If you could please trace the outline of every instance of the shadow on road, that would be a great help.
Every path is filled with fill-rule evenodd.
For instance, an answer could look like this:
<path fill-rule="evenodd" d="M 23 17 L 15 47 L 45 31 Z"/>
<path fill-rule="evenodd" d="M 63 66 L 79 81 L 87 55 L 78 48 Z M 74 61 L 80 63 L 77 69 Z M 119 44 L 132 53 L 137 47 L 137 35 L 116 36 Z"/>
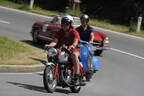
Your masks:
<path fill-rule="evenodd" d="M 41 87 L 32 85 L 19 83 L 13 82 L 7 82 L 7 83 L 18 86 L 19 87 L 20 87 L 31 90 L 42 92 L 47 93 L 45 89 L 43 88 L 45 87 Z"/>
<path fill-rule="evenodd" d="M 43 64 L 46 65 L 46 62 L 48 61 L 37 58 L 33 57 L 28 57 L 33 60 L 38 61 Z"/>
<path fill-rule="evenodd" d="M 37 86 L 28 84 L 24 84 L 20 83 L 12 82 L 7 81 L 7 83 L 20 87 L 27 89 L 36 91 L 40 92 L 47 93 L 47 92 L 44 87 Z M 60 88 L 56 88 L 55 92 L 67 94 L 71 93 L 72 92 L 66 89 Z"/>
<path fill-rule="evenodd" d="M 30 40 L 21 40 L 21 42 L 23 42 L 35 47 L 40 48 L 38 49 L 43 49 L 44 47 L 44 43 L 43 42 L 39 44 L 34 43 Z"/>

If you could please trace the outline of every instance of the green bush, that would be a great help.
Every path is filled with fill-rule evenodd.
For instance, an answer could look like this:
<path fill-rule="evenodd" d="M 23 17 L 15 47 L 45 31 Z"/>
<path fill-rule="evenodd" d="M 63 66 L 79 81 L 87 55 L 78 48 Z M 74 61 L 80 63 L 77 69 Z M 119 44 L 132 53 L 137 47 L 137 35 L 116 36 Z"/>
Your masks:
<path fill-rule="evenodd" d="M 129 31 L 130 32 L 136 32 L 137 26 L 135 23 L 131 23 L 133 24 L 130 24 Z"/>
<path fill-rule="evenodd" d="M 67 7 L 65 11 L 67 13 L 73 16 L 75 16 L 79 17 L 83 14 L 82 13 L 79 6 L 77 4 L 75 10 L 74 10 L 71 8 Z"/>

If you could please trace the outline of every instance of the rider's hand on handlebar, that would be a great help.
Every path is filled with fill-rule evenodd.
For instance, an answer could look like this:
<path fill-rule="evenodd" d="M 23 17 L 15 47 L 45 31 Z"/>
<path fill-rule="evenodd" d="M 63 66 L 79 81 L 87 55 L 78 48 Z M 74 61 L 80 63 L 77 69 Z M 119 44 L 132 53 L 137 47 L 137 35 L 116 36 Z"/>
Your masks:
<path fill-rule="evenodd" d="M 47 43 L 44 47 L 45 50 L 49 49 L 51 46 L 50 47 Z"/>
<path fill-rule="evenodd" d="M 69 51 L 71 51 L 75 48 L 74 45 L 70 45 L 68 48 Z"/>
<path fill-rule="evenodd" d="M 87 43 L 92 44 L 93 44 L 93 41 L 90 41 Z"/>

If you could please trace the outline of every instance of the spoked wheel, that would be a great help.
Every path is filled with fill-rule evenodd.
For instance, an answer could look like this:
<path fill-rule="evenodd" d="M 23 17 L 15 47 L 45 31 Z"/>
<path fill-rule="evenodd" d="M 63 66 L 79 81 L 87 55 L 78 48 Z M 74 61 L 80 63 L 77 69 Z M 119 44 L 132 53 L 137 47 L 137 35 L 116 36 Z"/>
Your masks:
<path fill-rule="evenodd" d="M 51 93 L 55 91 L 57 84 L 57 76 L 55 79 L 53 78 L 54 74 L 54 68 L 53 70 L 51 66 L 46 66 L 44 71 L 43 80 L 44 86 L 47 91 L 47 92 Z"/>
<path fill-rule="evenodd" d="M 72 83 L 72 77 L 73 79 L 72 75 L 71 71 L 72 72 L 71 70 L 66 68 L 67 69 L 63 70 L 65 69 L 61 70 L 61 74 L 62 78 L 65 83 L 65 85 L 66 83 L 68 87 L 69 86 L 71 91 L 74 93 L 79 93 L 79 92 L 81 88 L 81 86 L 76 86 L 73 84 Z"/>
<path fill-rule="evenodd" d="M 39 42 L 38 38 L 38 34 L 39 34 L 37 29 L 35 29 L 33 35 L 33 41 L 34 43 L 38 43 Z"/>

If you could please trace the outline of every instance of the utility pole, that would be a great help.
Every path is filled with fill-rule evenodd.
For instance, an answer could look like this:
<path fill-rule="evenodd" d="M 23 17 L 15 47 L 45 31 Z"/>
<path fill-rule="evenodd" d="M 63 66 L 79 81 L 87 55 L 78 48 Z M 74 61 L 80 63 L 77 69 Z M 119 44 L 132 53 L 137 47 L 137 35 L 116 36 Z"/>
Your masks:
<path fill-rule="evenodd" d="M 72 7 L 73 11 L 75 11 L 76 5 L 75 1 L 73 4 L 73 9 Z"/>
<path fill-rule="evenodd" d="M 142 16 L 139 16 L 138 18 L 137 31 L 138 33 L 140 31 L 142 20 Z"/>
<path fill-rule="evenodd" d="M 79 6 L 80 0 L 74 0 L 73 5 L 73 11 L 75 11 Z"/>
<path fill-rule="evenodd" d="M 33 8 L 34 0 L 30 0 L 30 9 L 32 9 Z"/>

